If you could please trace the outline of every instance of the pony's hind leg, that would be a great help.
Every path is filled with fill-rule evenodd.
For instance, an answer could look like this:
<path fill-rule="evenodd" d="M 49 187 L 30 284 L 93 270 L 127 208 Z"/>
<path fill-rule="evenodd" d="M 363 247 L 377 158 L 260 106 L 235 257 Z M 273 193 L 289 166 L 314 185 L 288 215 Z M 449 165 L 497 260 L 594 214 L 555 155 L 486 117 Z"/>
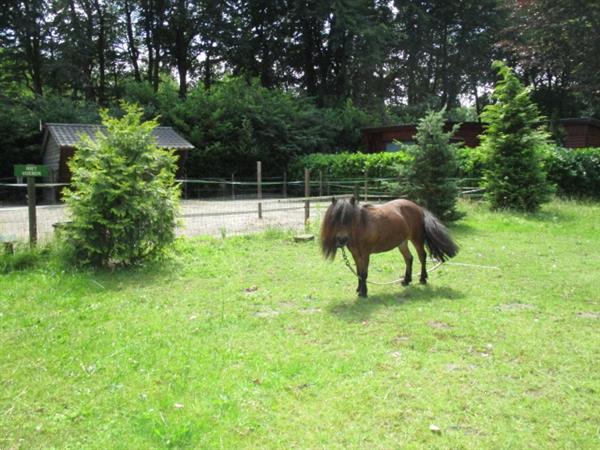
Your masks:
<path fill-rule="evenodd" d="M 421 265 L 420 284 L 427 284 L 428 275 L 426 267 L 426 261 L 427 255 L 425 249 L 423 240 L 412 240 L 413 244 L 417 252 L 418 256 Z"/>
<path fill-rule="evenodd" d="M 412 280 L 412 269 L 413 257 L 409 249 L 408 245 L 408 241 L 404 241 L 399 247 L 399 249 L 404 259 L 406 268 L 405 269 L 405 274 L 401 284 L 405 286 L 409 285 Z"/>

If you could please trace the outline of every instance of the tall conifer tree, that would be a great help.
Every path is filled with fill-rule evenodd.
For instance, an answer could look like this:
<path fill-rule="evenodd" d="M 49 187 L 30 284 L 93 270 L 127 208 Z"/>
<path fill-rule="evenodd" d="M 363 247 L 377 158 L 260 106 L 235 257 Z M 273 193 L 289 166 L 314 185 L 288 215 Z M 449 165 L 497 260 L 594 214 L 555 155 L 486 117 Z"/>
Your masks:
<path fill-rule="evenodd" d="M 529 90 L 524 87 L 510 68 L 501 62 L 497 61 L 492 65 L 498 72 L 500 79 L 497 83 L 493 94 L 494 104 L 486 106 L 481 116 L 487 127 L 482 138 L 482 145 L 487 157 L 487 168 L 484 172 L 484 184 L 486 188 L 486 196 L 494 209 L 507 208 L 525 211 L 535 211 L 548 199 L 551 189 L 543 169 L 542 150 L 547 143 L 548 135 L 540 123 L 543 119 L 537 107 L 529 97 Z"/>

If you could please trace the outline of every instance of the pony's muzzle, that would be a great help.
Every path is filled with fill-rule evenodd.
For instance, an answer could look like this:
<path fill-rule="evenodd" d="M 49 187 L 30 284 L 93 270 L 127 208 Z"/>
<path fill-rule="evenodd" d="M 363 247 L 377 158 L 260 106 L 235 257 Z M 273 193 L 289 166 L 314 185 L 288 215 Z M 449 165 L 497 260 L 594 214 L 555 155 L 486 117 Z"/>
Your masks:
<path fill-rule="evenodd" d="M 337 248 L 341 248 L 347 245 L 349 239 L 346 237 L 344 237 L 340 236 L 336 237 L 336 244 Z"/>

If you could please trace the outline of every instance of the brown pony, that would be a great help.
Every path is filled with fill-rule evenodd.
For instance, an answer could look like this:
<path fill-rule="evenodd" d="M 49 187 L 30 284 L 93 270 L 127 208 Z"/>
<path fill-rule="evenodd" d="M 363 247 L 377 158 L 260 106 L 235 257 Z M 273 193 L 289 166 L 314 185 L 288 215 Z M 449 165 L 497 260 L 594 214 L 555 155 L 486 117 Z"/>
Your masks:
<path fill-rule="evenodd" d="M 360 297 L 367 297 L 367 280 L 370 254 L 385 252 L 397 247 L 403 256 L 406 264 L 406 269 L 402 284 L 406 287 L 412 280 L 412 267 L 413 257 L 408 247 L 408 241 L 411 241 L 417 252 L 421 266 L 420 283 L 426 284 L 427 278 L 425 244 L 430 254 L 440 262 L 457 255 L 458 247 L 453 241 L 444 225 L 429 211 L 408 200 L 402 199 L 394 200 L 379 206 L 359 205 L 354 197 L 349 200 L 333 200 L 325 214 L 321 228 L 321 248 L 326 259 L 334 259 L 338 248 L 347 246 L 354 259 L 359 280 L 357 291 Z"/>

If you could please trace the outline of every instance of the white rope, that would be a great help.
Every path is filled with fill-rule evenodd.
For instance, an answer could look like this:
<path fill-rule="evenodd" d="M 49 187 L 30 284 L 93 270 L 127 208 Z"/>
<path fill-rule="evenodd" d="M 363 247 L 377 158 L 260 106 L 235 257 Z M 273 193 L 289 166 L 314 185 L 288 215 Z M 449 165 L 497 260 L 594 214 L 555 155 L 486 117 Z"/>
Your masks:
<path fill-rule="evenodd" d="M 462 263 L 452 262 L 448 262 L 445 264 L 460 266 L 478 268 L 485 269 L 502 270 L 498 267 L 494 266 L 481 265 L 464 263 Z"/>
<path fill-rule="evenodd" d="M 404 277 L 388 282 L 379 282 L 371 281 L 367 280 L 366 283 L 374 285 L 389 285 L 398 283 L 403 281 Z M 358 278 L 360 278 L 356 272 L 353 268 L 348 259 L 345 252 L 344 247 L 341 248 L 344 261 L 346 265 L 353 274 Z M 431 273 L 439 268 L 443 262 L 434 260 L 437 264 L 431 268 L 427 269 L 427 273 Z"/>
<path fill-rule="evenodd" d="M 499 267 L 473 264 L 452 262 L 446 262 L 445 264 L 458 266 L 478 268 L 484 269 L 501 270 Z M 349 261 L 345 252 L 344 247 L 341 248 L 343 258 L 346 265 L 353 274 L 358 278 L 360 278 L 357 273 L 354 269 Z M 381 282 L 367 281 L 368 284 L 377 285 L 389 285 L 398 283 L 403 281 L 405 279 L 403 277 L 389 282 Z M 433 272 L 439 268 L 443 263 L 443 261 L 431 260 L 429 261 L 437 263 L 432 268 L 427 269 L 427 273 Z"/>

